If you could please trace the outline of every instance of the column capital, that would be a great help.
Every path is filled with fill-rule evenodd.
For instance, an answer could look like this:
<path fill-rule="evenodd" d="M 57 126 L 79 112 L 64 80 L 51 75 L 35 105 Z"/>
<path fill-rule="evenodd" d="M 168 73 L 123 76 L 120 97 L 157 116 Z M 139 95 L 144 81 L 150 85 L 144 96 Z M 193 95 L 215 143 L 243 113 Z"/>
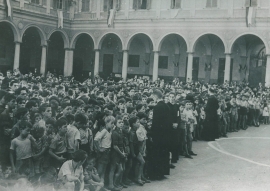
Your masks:
<path fill-rule="evenodd" d="M 94 49 L 95 52 L 100 51 L 100 49 Z"/>
<path fill-rule="evenodd" d="M 158 53 L 158 55 L 160 51 L 153 50 L 152 52 L 154 53 Z"/>
<path fill-rule="evenodd" d="M 268 54 L 264 55 L 268 58 L 270 57 L 270 54 Z"/>
<path fill-rule="evenodd" d="M 224 53 L 226 57 L 227 56 L 231 56 L 233 54 L 231 53 Z"/>
<path fill-rule="evenodd" d="M 64 48 L 65 51 L 74 51 L 74 48 Z"/>
<path fill-rule="evenodd" d="M 49 45 L 45 44 L 41 44 L 41 47 L 45 47 L 45 48 Z"/>
<path fill-rule="evenodd" d="M 124 52 L 128 52 L 130 51 L 126 49 L 121 51 L 124 53 Z"/>
<path fill-rule="evenodd" d="M 187 52 L 187 54 L 192 54 L 193 56 L 194 52 Z"/>
<path fill-rule="evenodd" d="M 23 42 L 18 41 L 14 41 L 15 44 L 21 44 Z"/>

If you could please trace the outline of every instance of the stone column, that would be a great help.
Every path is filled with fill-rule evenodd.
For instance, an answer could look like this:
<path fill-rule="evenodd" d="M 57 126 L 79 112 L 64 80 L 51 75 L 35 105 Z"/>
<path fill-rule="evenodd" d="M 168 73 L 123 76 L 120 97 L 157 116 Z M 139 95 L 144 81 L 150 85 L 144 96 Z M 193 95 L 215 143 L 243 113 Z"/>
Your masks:
<path fill-rule="evenodd" d="M 159 55 L 159 51 L 152 51 L 154 52 L 154 56 L 153 69 L 153 73 L 152 80 L 155 81 L 158 79 L 158 69 Z"/>
<path fill-rule="evenodd" d="M 193 62 L 193 52 L 188 52 L 188 60 L 187 69 L 186 78 L 186 82 L 190 82 L 192 80 L 192 76 Z"/>
<path fill-rule="evenodd" d="M 125 1 L 125 6 L 126 4 L 125 11 L 125 18 L 128 19 L 129 17 L 130 3 L 130 1 L 128 0 L 129 1 Z"/>
<path fill-rule="evenodd" d="M 46 45 L 42 45 L 42 50 L 41 61 L 40 70 L 40 74 L 44 75 L 46 71 L 46 66 L 47 52 L 47 46 Z"/>
<path fill-rule="evenodd" d="M 231 65 L 231 54 L 227 53 L 228 54 L 224 54 L 226 55 L 225 64 L 225 68 L 224 79 L 224 83 L 225 81 L 230 82 L 231 78 L 230 80 L 230 75 L 231 71 L 230 73 L 231 69 L 230 67 Z"/>
<path fill-rule="evenodd" d="M 270 54 L 267 55 L 266 68 L 265 82 L 265 86 L 270 87 Z"/>
<path fill-rule="evenodd" d="M 122 71 L 122 77 L 125 82 L 127 80 L 127 76 L 128 62 L 128 50 L 123 50 L 123 56 Z"/>
<path fill-rule="evenodd" d="M 71 76 L 73 71 L 73 58 L 74 50 L 72 49 L 65 49 L 65 55 L 64 70 L 64 76 Z"/>
<path fill-rule="evenodd" d="M 99 73 L 99 65 L 100 51 L 99 49 L 95 49 L 94 52 L 95 50 L 95 59 L 94 72 L 94 76 L 98 75 Z"/>
<path fill-rule="evenodd" d="M 20 43 L 22 42 L 15 42 L 15 48 L 14 61 L 13 70 L 18 69 L 19 68 L 20 54 Z"/>

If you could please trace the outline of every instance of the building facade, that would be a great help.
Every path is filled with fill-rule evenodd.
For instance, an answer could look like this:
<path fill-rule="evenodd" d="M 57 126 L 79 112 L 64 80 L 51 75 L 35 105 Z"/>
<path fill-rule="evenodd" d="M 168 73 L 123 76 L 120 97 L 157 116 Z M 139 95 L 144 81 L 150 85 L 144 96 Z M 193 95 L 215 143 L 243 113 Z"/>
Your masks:
<path fill-rule="evenodd" d="M 72 74 L 80 78 L 82 73 L 86 75 L 90 72 L 105 77 L 112 73 L 121 76 L 125 79 L 133 75 L 147 76 L 154 80 L 158 78 L 171 79 L 177 77 L 183 80 L 201 80 L 212 83 L 221 83 L 225 81 L 247 81 L 254 86 L 261 82 L 270 85 L 270 53 L 270 31 L 269 27 L 270 7 L 270 0 L 135 0 L 0 0 L 0 68 L 3 73 L 8 69 L 20 69 L 23 73 L 36 70 L 43 74 L 47 71 L 54 72 L 68 76 Z"/>

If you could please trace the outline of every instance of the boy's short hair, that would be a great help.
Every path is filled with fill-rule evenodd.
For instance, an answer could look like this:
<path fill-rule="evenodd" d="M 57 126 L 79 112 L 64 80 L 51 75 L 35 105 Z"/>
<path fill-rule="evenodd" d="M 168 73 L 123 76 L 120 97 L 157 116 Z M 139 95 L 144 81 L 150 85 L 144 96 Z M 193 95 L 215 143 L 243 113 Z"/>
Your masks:
<path fill-rule="evenodd" d="M 141 112 L 140 112 L 136 114 L 138 115 L 136 116 L 140 119 L 144 119 L 143 118 L 147 119 L 148 117 L 145 113 Z"/>
<path fill-rule="evenodd" d="M 158 99 L 162 99 L 163 95 L 162 91 L 158 89 L 154 89 L 152 93 L 154 95 L 158 97 Z"/>
<path fill-rule="evenodd" d="M 45 112 L 48 107 L 49 107 L 51 106 L 47 103 L 42 103 L 44 104 L 40 105 L 39 110 L 40 113 Z"/>
<path fill-rule="evenodd" d="M 67 122 L 66 118 L 62 117 L 60 118 L 56 121 L 56 126 L 58 129 L 65 125 L 67 125 L 68 122 Z"/>
<path fill-rule="evenodd" d="M 85 114 L 81 113 L 77 113 L 74 118 L 75 122 L 77 122 L 81 124 L 87 124 L 88 120 L 87 116 Z"/>
<path fill-rule="evenodd" d="M 122 98 L 118 100 L 117 102 L 118 106 L 120 103 L 125 104 L 126 102 L 124 98 Z"/>
<path fill-rule="evenodd" d="M 112 116 L 106 116 L 104 120 L 105 121 L 105 125 L 106 124 L 112 121 L 115 121 L 115 118 Z"/>
<path fill-rule="evenodd" d="M 71 123 L 74 121 L 74 115 L 69 113 L 65 116 L 69 125 Z"/>
<path fill-rule="evenodd" d="M 132 127 L 134 123 L 136 123 L 139 118 L 137 117 L 132 117 L 129 119 L 129 123 L 131 127 Z"/>
<path fill-rule="evenodd" d="M 23 120 L 19 122 L 19 130 L 23 130 L 27 128 L 31 129 L 32 128 L 32 124 L 30 122 Z"/>
<path fill-rule="evenodd" d="M 72 155 L 73 160 L 76 162 L 84 161 L 87 157 L 88 156 L 86 152 L 82 150 L 79 150 L 75 151 Z"/>
<path fill-rule="evenodd" d="M 22 101 L 26 101 L 28 99 L 24 96 L 21 95 L 17 97 L 16 101 L 17 103 L 21 103 Z"/>
<path fill-rule="evenodd" d="M 138 111 L 140 110 L 145 106 L 143 104 L 138 104 L 136 107 L 137 112 Z"/>
<path fill-rule="evenodd" d="M 127 107 L 127 113 L 130 114 L 136 109 L 133 107 Z"/>

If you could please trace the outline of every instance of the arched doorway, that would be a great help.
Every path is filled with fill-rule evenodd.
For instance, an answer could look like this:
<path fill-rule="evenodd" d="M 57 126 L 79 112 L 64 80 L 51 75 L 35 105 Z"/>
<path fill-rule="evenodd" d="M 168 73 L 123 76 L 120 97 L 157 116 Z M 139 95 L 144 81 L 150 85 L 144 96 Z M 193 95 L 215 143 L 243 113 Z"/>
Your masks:
<path fill-rule="evenodd" d="M 76 43 L 74 52 L 73 71 L 73 75 L 76 80 L 81 81 L 82 81 L 89 77 L 89 73 L 93 74 L 94 66 L 95 55 L 94 50 L 94 44 L 93 40 L 89 35 L 85 34 L 81 34 L 78 38 Z"/>
<path fill-rule="evenodd" d="M 15 48 L 14 43 L 14 34 L 11 28 L 7 23 L 1 22 L 0 25 L 0 72 L 4 73 L 5 75 L 7 70 L 12 70 L 13 67 L 14 57 Z"/>
<path fill-rule="evenodd" d="M 153 45 L 152 41 L 149 36 L 145 34 L 139 33 L 141 34 L 137 34 L 131 38 L 128 49 L 129 49 L 128 69 L 127 73 L 128 73 L 127 77 L 134 77 L 135 75 L 140 76 L 152 76 L 153 72 L 153 63 L 154 55 L 152 51 L 153 51 Z"/>
<path fill-rule="evenodd" d="M 115 77 L 116 74 L 121 74 L 122 70 L 122 57 L 123 59 L 122 50 L 122 43 L 120 38 L 115 34 L 109 33 L 111 34 L 106 34 L 101 42 L 100 62 L 102 63 L 101 68 L 100 66 L 102 72 L 100 72 L 100 76 L 104 79 L 106 79 L 111 75 Z"/>
<path fill-rule="evenodd" d="M 41 39 L 39 34 L 36 28 L 32 27 L 31 27 L 27 29 L 23 35 L 22 42 L 20 50 L 20 63 L 19 68 L 21 73 L 24 74 L 31 72 L 34 73 L 36 69 L 37 73 L 39 73 L 40 69 L 41 59 L 41 48 L 42 50 L 41 43 Z"/>
<path fill-rule="evenodd" d="M 248 34 L 240 37 L 235 40 L 232 47 L 232 57 L 235 64 L 233 69 L 232 70 L 232 80 L 235 81 L 248 82 L 252 86 L 256 86 L 260 83 L 264 84 L 265 82 L 266 68 L 266 54 L 265 45 L 262 40 L 258 37 L 254 35 L 250 34 Z"/>
<path fill-rule="evenodd" d="M 160 44 L 159 64 L 159 68 L 158 75 L 164 78 L 173 79 L 171 78 L 179 77 L 180 80 L 183 81 L 185 80 L 186 71 L 187 55 L 187 46 L 186 42 L 183 37 L 177 34 L 169 34 L 163 38 Z"/>
<path fill-rule="evenodd" d="M 225 47 L 223 42 L 220 37 L 214 34 L 207 34 L 200 36 L 195 43 L 194 48 L 194 52 L 192 70 L 192 77 L 193 81 L 202 81 L 206 83 L 217 83 L 221 84 L 224 82 L 225 68 Z"/>
<path fill-rule="evenodd" d="M 48 54 L 47 67 L 47 71 L 57 75 L 63 75 L 64 67 L 65 52 L 64 47 L 64 41 L 62 36 L 60 32 L 59 31 L 55 31 L 50 37 L 48 43 Z"/>

